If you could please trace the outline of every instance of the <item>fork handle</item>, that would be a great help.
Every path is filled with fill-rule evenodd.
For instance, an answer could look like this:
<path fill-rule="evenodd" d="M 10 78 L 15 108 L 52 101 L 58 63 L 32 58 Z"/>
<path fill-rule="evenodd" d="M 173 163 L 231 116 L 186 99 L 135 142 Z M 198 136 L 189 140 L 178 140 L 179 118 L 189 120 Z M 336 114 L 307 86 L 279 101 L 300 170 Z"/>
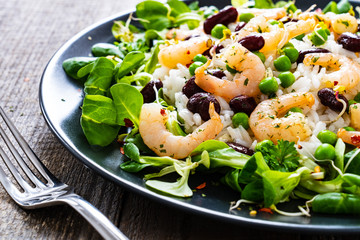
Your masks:
<path fill-rule="evenodd" d="M 72 207 L 86 219 L 98 232 L 104 239 L 129 240 L 111 221 L 96 208 L 91 204 L 87 201 L 75 193 L 72 193 L 57 199 L 65 203 L 66 203 Z"/>

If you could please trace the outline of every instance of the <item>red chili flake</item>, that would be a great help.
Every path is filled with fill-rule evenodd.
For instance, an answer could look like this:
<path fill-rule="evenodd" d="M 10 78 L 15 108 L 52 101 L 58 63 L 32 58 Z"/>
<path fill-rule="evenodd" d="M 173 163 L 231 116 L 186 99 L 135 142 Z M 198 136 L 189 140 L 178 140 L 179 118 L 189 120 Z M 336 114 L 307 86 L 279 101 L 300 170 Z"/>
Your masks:
<path fill-rule="evenodd" d="M 162 116 L 166 116 L 166 111 L 163 109 L 161 109 L 160 112 Z"/>
<path fill-rule="evenodd" d="M 297 148 L 302 149 L 302 146 L 300 145 L 297 146 L 299 147 Z"/>
<path fill-rule="evenodd" d="M 133 127 L 134 124 L 133 123 L 130 119 L 126 118 L 124 120 L 126 128 L 127 127 Z"/>
<path fill-rule="evenodd" d="M 121 154 L 124 154 L 124 150 L 123 147 L 120 147 L 120 150 Z"/>
<path fill-rule="evenodd" d="M 358 135 L 353 135 L 352 137 L 351 135 L 351 140 L 352 144 L 356 145 L 360 144 L 360 136 Z"/>
<path fill-rule="evenodd" d="M 206 186 L 206 182 L 203 183 L 196 187 L 196 189 L 200 190 L 201 189 L 205 188 Z"/>
<path fill-rule="evenodd" d="M 262 212 L 266 212 L 272 214 L 273 214 L 272 210 L 269 208 L 262 208 L 257 211 Z"/>
<path fill-rule="evenodd" d="M 338 85 L 338 81 L 334 81 L 334 86 Z"/>
<path fill-rule="evenodd" d="M 190 54 L 190 50 L 189 49 L 186 53 L 189 55 Z"/>

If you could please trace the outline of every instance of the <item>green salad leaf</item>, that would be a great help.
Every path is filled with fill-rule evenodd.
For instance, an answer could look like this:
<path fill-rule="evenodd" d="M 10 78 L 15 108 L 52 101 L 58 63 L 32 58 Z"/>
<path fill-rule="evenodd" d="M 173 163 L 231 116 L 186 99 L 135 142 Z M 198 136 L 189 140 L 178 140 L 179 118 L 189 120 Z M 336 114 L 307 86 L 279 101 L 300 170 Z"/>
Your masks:
<path fill-rule="evenodd" d="M 168 17 L 169 13 L 171 9 L 168 9 L 164 4 L 157 1 L 149 0 L 147 0 L 137 4 L 136 9 L 136 14 L 145 29 L 153 29 L 159 31 L 160 31 L 171 26 L 171 21 Z"/>
<path fill-rule="evenodd" d="M 116 82 L 117 81 L 120 80 L 120 79 L 128 74 L 135 69 L 137 69 L 142 63 L 145 58 L 145 54 L 143 52 L 139 51 L 134 51 L 129 53 L 125 56 L 125 57 L 122 62 L 117 64 L 115 68 L 115 73 L 114 73 Z"/>
<path fill-rule="evenodd" d="M 138 28 L 133 25 L 130 24 L 129 19 L 127 22 L 121 21 L 114 21 L 114 23 L 111 30 L 113 35 L 114 36 L 116 40 L 123 42 L 132 42 L 134 39 L 134 33 L 139 33 L 140 31 Z"/>
<path fill-rule="evenodd" d="M 116 110 L 112 99 L 99 95 L 86 95 L 83 102 L 81 120 L 80 120 L 83 131 L 88 141 L 92 145 L 104 146 L 108 145 L 117 137 L 120 127 L 117 123 L 116 118 Z"/>
<path fill-rule="evenodd" d="M 124 58 L 124 54 L 120 51 L 119 47 L 113 44 L 107 43 L 98 43 L 94 45 L 93 45 L 91 50 L 93 55 L 97 57 L 105 57 L 111 55 L 113 55 L 121 58 L 122 59 Z"/>
<path fill-rule="evenodd" d="M 93 57 L 75 57 L 67 59 L 63 62 L 62 66 L 65 71 L 67 75 L 74 79 L 80 79 L 88 75 L 91 70 L 93 66 L 93 64 L 97 58 Z M 84 73 L 79 73 L 82 69 L 86 69 L 84 68 L 89 69 Z"/>
<path fill-rule="evenodd" d="M 117 83 L 110 88 L 111 95 L 113 97 L 117 115 L 117 121 L 119 125 L 123 126 L 130 125 L 125 121 L 131 121 L 135 128 L 138 128 L 139 124 L 139 119 L 141 108 L 143 104 L 143 97 L 141 93 L 133 86 L 128 84 L 121 83 Z"/>
<path fill-rule="evenodd" d="M 274 8 L 274 4 L 272 0 L 255 0 L 255 4 L 254 7 L 257 8 L 261 8 L 265 9 Z"/>
<path fill-rule="evenodd" d="M 84 90 L 86 94 L 97 95 L 105 95 L 111 85 L 113 77 L 113 73 L 115 65 L 114 65 L 113 61 L 104 57 L 99 57 L 94 63 L 94 65 L 84 85 L 85 89 Z"/>

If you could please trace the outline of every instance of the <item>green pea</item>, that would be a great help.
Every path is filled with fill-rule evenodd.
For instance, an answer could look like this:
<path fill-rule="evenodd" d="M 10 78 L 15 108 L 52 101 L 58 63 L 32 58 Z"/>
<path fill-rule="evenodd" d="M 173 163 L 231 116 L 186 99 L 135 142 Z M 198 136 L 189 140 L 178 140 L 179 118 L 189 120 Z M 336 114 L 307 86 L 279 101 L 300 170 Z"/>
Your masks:
<path fill-rule="evenodd" d="M 206 63 L 208 59 L 203 55 L 201 54 L 199 54 L 197 55 L 193 58 L 194 63 L 195 62 L 199 62 Z"/>
<path fill-rule="evenodd" d="M 257 51 L 253 52 L 253 53 L 259 57 L 263 63 L 266 61 L 266 58 L 264 54 L 260 52 Z"/>
<path fill-rule="evenodd" d="M 343 127 L 343 129 L 345 129 L 347 131 L 355 131 L 355 129 L 351 127 Z"/>
<path fill-rule="evenodd" d="M 337 140 L 338 139 L 336 134 L 333 132 L 329 130 L 323 130 L 318 133 L 317 138 L 323 143 L 327 143 L 332 145 L 336 145 L 335 144 Z"/>
<path fill-rule="evenodd" d="M 189 71 L 192 76 L 195 75 L 195 71 L 197 68 L 202 66 L 204 64 L 201 62 L 195 62 L 191 64 L 189 68 Z"/>
<path fill-rule="evenodd" d="M 321 28 L 316 30 L 310 35 L 309 34 L 309 38 L 313 44 L 313 45 L 318 46 L 322 45 L 327 41 L 328 37 L 327 33 L 326 33 L 325 29 Z"/>
<path fill-rule="evenodd" d="M 354 98 L 354 99 L 356 102 L 360 102 L 360 92 L 356 94 Z"/>
<path fill-rule="evenodd" d="M 299 54 L 298 50 L 292 47 L 285 47 L 287 48 L 283 48 L 282 50 L 286 56 L 290 59 L 291 63 L 297 62 L 296 61 L 298 58 Z"/>
<path fill-rule="evenodd" d="M 297 112 L 302 113 L 302 109 L 298 107 L 294 107 L 290 109 L 289 112 Z"/>
<path fill-rule="evenodd" d="M 294 45 L 290 42 L 286 43 L 282 48 L 283 49 L 289 47 L 295 48 L 294 47 Z"/>
<path fill-rule="evenodd" d="M 280 73 L 278 77 L 280 80 L 281 84 L 280 84 L 283 88 L 287 88 L 291 86 L 295 81 L 295 77 L 292 72 L 287 71 L 285 72 Z"/>
<path fill-rule="evenodd" d="M 227 29 L 228 29 L 225 25 L 221 24 L 216 24 L 218 25 L 215 25 L 211 31 L 211 35 L 216 38 L 221 39 L 224 35 L 223 31 Z"/>
<path fill-rule="evenodd" d="M 232 68 L 227 64 L 226 63 L 226 67 L 227 71 L 228 71 L 233 74 L 236 74 L 238 71 L 236 69 Z"/>
<path fill-rule="evenodd" d="M 272 146 L 275 144 L 270 140 L 264 140 L 256 144 L 255 149 L 255 151 L 259 151 L 261 149 L 265 147 L 267 148 L 268 146 Z"/>
<path fill-rule="evenodd" d="M 285 55 L 283 55 L 279 57 L 275 60 L 274 61 L 274 65 L 276 69 L 276 70 L 281 71 L 289 71 L 291 68 L 291 62 L 289 58 Z"/>
<path fill-rule="evenodd" d="M 297 40 L 302 41 L 305 36 L 304 32 L 303 34 L 297 35 L 299 36 L 293 37 Z"/>
<path fill-rule="evenodd" d="M 314 154 L 315 158 L 319 160 L 326 160 L 324 159 L 333 160 L 335 157 L 335 150 L 334 146 L 331 145 L 327 143 L 323 143 L 317 148 Z"/>
<path fill-rule="evenodd" d="M 232 119 L 232 122 L 235 128 L 239 127 L 241 125 L 244 129 L 248 129 L 249 127 L 249 118 L 247 114 L 242 112 L 239 112 L 235 114 Z"/>
<path fill-rule="evenodd" d="M 273 77 L 268 77 L 260 81 L 259 88 L 261 92 L 268 95 L 274 93 L 278 90 L 278 84 L 277 80 Z"/>
<path fill-rule="evenodd" d="M 275 25 L 279 24 L 279 21 L 275 20 L 271 20 L 268 22 L 272 25 Z"/>
<path fill-rule="evenodd" d="M 250 21 L 251 19 L 255 17 L 256 16 L 252 13 L 242 13 L 239 18 L 239 21 L 246 22 L 246 23 Z"/>

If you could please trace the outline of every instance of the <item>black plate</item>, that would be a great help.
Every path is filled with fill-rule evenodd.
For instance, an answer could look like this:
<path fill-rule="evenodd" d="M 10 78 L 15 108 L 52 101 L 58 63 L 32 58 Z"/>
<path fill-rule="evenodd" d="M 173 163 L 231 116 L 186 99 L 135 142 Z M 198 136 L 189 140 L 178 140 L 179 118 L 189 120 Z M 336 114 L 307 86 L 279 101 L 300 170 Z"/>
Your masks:
<path fill-rule="evenodd" d="M 229 214 L 229 203 L 239 198 L 238 194 L 221 185 L 213 184 L 209 180 L 207 187 L 194 193 L 193 198 L 183 199 L 170 197 L 158 194 L 146 188 L 142 176 L 121 171 L 119 164 L 124 160 L 119 150 L 119 146 L 115 143 L 105 148 L 96 148 L 89 145 L 82 132 L 79 121 L 81 113 L 80 108 L 83 99 L 82 84 L 69 78 L 62 69 L 62 62 L 68 58 L 78 56 L 89 56 L 93 44 L 101 42 L 112 42 L 111 26 L 114 20 L 127 20 L 129 13 L 123 13 L 118 16 L 107 19 L 89 27 L 76 35 L 63 45 L 52 58 L 44 71 L 40 85 L 40 103 L 43 114 L 50 128 L 66 148 L 86 165 L 108 179 L 113 181 L 128 189 L 178 208 L 211 217 L 215 217 L 219 220 L 226 220 L 236 223 L 262 227 L 268 227 L 289 230 L 294 230 L 326 232 L 360 232 L 360 219 L 352 216 L 313 214 L 312 218 L 304 217 L 287 217 L 274 214 L 261 213 L 254 217 L 249 217 L 249 211 L 247 207 Z M 195 175 L 190 177 L 189 185 L 192 189 L 206 180 L 206 176 Z M 221 8 L 230 3 L 230 1 L 200 0 L 200 5 L 215 5 Z M 279 206 L 283 209 L 296 211 L 297 202 L 292 202 Z M 296 4 L 304 10 L 315 2 L 298 0 Z M 320 8 L 326 6 L 326 1 L 315 1 Z"/>

